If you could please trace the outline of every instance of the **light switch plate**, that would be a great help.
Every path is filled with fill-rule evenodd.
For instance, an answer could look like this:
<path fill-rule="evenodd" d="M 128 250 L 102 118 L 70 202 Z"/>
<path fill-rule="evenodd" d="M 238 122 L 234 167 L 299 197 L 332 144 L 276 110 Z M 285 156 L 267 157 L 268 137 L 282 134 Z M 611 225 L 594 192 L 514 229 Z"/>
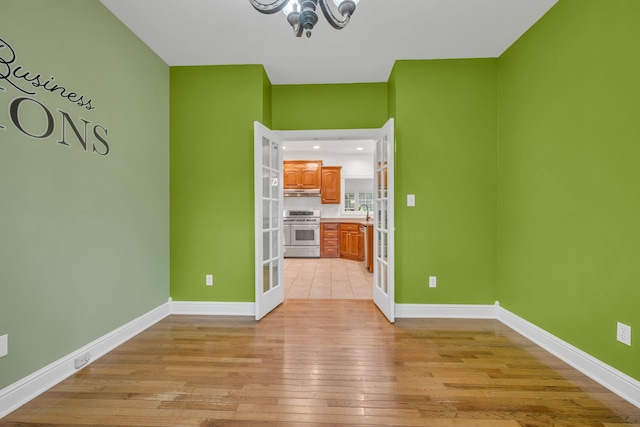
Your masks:
<path fill-rule="evenodd" d="M 415 205 L 415 194 L 408 194 L 407 197 L 407 206 L 412 207 L 416 206 Z"/>
<path fill-rule="evenodd" d="M 3 357 L 8 355 L 8 333 L 4 335 L 0 336 L 0 357 Z"/>

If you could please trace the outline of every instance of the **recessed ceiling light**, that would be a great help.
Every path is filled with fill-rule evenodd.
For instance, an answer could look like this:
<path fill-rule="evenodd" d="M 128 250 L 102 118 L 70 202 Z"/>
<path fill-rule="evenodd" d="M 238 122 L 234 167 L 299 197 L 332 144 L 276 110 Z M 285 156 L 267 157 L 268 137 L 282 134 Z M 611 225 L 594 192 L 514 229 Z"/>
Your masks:
<path fill-rule="evenodd" d="M 320 149 L 320 146 L 315 145 L 314 147 L 313 145 L 313 149 L 318 150 Z"/>
<path fill-rule="evenodd" d="M 357 147 L 356 150 L 359 151 L 363 151 L 363 147 Z"/>
<path fill-rule="evenodd" d="M 282 149 L 285 150 L 286 148 L 286 146 L 283 146 Z"/>

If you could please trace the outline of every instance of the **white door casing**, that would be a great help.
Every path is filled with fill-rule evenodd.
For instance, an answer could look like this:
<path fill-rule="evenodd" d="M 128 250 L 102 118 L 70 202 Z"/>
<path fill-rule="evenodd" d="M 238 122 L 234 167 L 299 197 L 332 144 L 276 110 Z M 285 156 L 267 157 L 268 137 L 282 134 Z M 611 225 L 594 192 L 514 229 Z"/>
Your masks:
<path fill-rule="evenodd" d="M 282 140 L 327 139 L 374 139 L 376 144 L 374 159 L 374 203 L 375 209 L 374 224 L 374 302 L 391 323 L 395 321 L 394 250 L 394 156 L 395 152 L 394 119 L 389 119 L 381 129 L 325 130 L 287 131 L 274 132 L 256 121 L 254 127 L 255 226 L 256 292 L 256 319 L 259 320 L 284 301 L 282 216 L 283 196 L 281 181 L 282 173 Z M 267 203 L 271 209 L 277 204 L 278 223 L 276 227 L 265 228 L 263 212 Z M 272 239 L 275 234 L 279 236 L 279 242 L 271 241 L 270 255 L 276 253 L 273 248 L 278 248 L 277 257 L 265 259 L 265 235 Z M 263 167 L 263 143 L 275 150 L 269 157 L 270 164 Z M 265 198 L 265 187 L 274 196 L 273 189 L 269 187 L 277 187 L 278 197 Z M 277 282 L 265 283 L 264 277 L 277 277 Z M 276 171 L 278 180 L 275 186 L 271 174 Z M 276 214 L 270 214 L 269 219 L 272 222 Z M 276 156 L 279 164 L 272 163 Z M 270 186 L 265 183 L 268 175 Z"/>
<path fill-rule="evenodd" d="M 283 236 L 282 215 L 283 211 L 282 168 L 282 141 L 279 135 L 256 121 L 254 125 L 254 188 L 255 248 L 255 282 L 256 288 L 255 319 L 259 320 L 284 301 L 284 289 Z"/>

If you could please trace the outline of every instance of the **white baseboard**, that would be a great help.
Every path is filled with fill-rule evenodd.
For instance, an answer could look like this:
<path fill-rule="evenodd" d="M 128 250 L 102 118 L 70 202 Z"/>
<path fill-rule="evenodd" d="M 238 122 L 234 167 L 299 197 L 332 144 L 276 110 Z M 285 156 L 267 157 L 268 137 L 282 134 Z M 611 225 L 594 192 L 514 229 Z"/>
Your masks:
<path fill-rule="evenodd" d="M 65 379 L 78 371 L 74 366 L 74 359 L 86 353 L 90 353 L 90 363 L 164 318 L 170 314 L 170 302 L 167 302 L 109 333 L 65 356 L 22 379 L 0 390 L 0 419 Z"/>
<path fill-rule="evenodd" d="M 255 303 L 251 302 L 192 302 L 174 301 L 171 305 L 171 314 L 194 315 L 221 315 L 244 316 L 251 316 L 255 317 Z"/>
<path fill-rule="evenodd" d="M 395 316 L 398 318 L 457 318 L 480 319 L 496 319 L 496 305 L 450 304 L 395 304 Z"/>
<path fill-rule="evenodd" d="M 501 307 L 497 307 L 497 319 L 506 325 L 592 379 L 637 407 L 640 408 L 640 382 L 601 361 L 533 324 Z"/>

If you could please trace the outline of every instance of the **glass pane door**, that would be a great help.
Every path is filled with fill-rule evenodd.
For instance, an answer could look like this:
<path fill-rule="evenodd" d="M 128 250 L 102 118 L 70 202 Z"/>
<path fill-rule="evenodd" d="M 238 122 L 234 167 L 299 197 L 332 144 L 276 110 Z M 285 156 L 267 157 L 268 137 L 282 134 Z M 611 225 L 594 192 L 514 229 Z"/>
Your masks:
<path fill-rule="evenodd" d="M 283 257 L 282 250 L 283 246 L 282 207 L 282 175 L 281 142 L 276 134 L 256 121 L 254 128 L 254 153 L 255 195 L 256 241 L 255 251 L 256 265 L 256 319 L 262 318 L 284 300 L 283 273 Z"/>
<path fill-rule="evenodd" d="M 394 211 L 393 206 L 394 148 L 393 119 L 390 119 L 381 130 L 380 136 L 376 140 L 376 147 L 374 159 L 375 180 L 374 193 L 375 218 L 374 235 L 374 302 L 392 323 L 395 319 L 394 270 L 393 254 L 394 250 Z"/>

